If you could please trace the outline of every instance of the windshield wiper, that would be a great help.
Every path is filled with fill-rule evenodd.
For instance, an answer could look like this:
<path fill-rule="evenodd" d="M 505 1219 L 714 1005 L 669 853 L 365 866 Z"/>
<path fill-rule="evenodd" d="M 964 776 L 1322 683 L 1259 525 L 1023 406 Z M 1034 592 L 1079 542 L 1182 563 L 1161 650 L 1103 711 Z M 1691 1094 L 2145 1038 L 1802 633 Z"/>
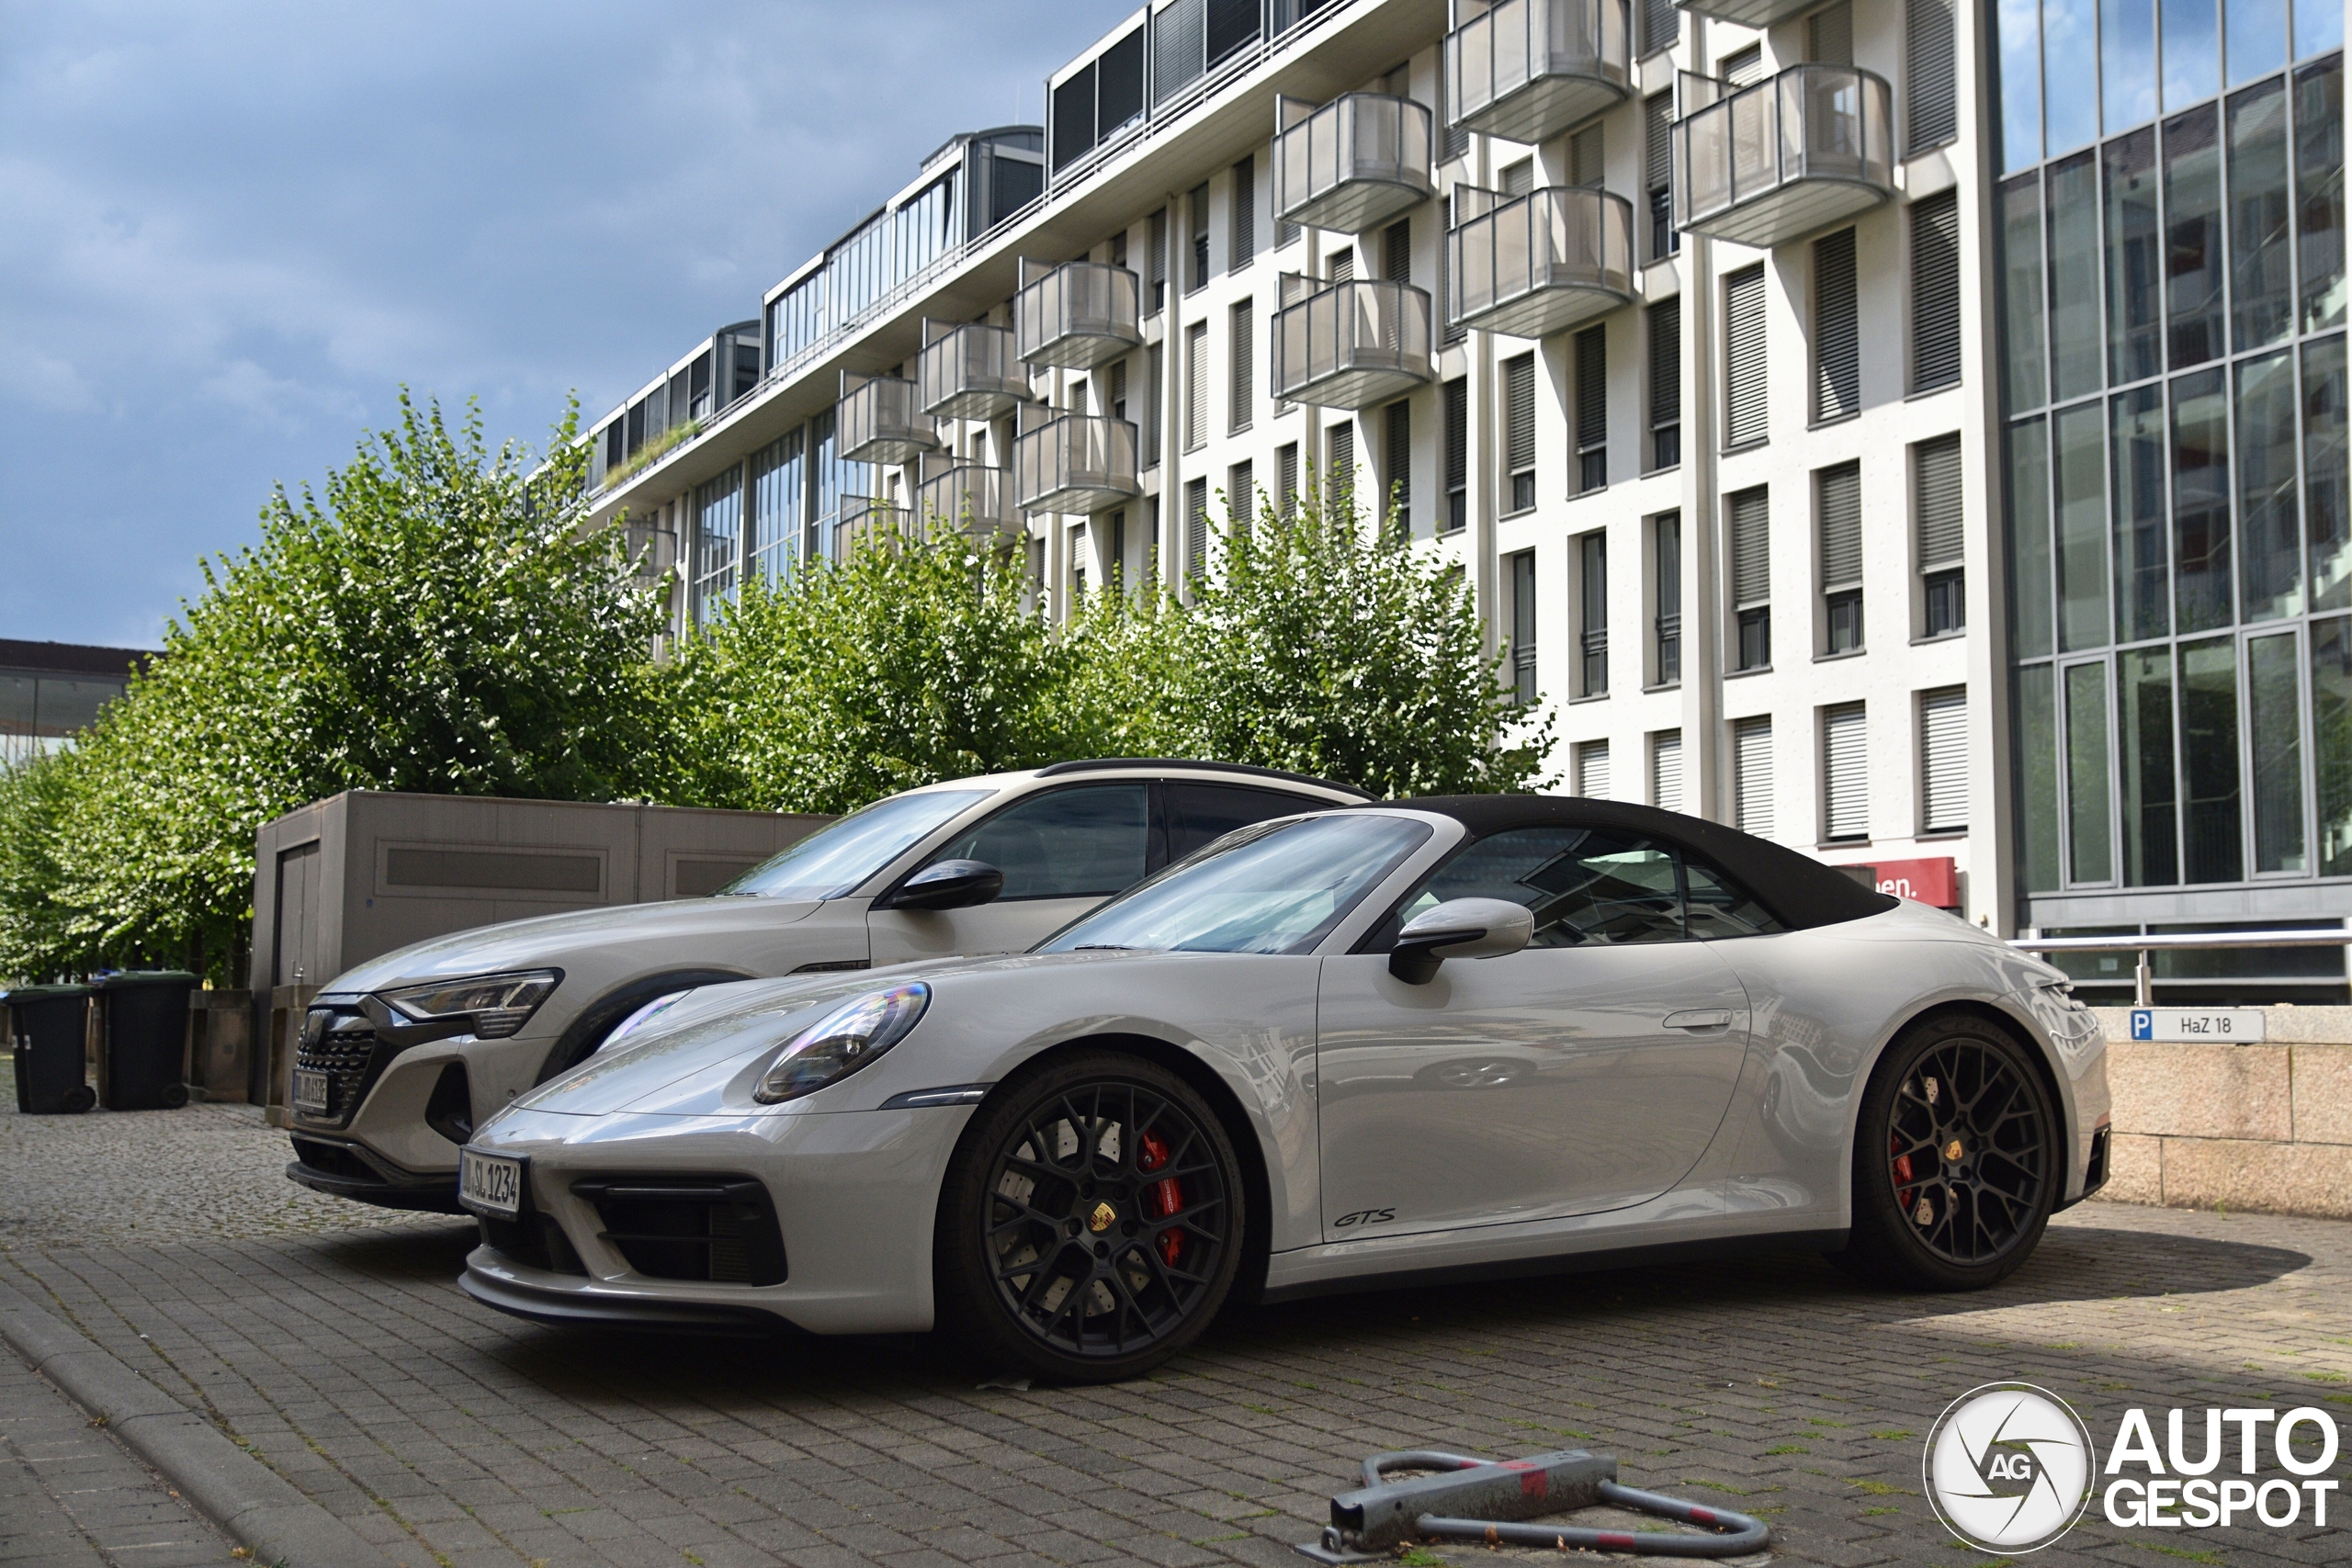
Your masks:
<path fill-rule="evenodd" d="M 1069 951 L 1082 952 L 1087 951 L 1136 951 L 1133 947 L 1123 944 L 1097 943 L 1079 944 Z"/>

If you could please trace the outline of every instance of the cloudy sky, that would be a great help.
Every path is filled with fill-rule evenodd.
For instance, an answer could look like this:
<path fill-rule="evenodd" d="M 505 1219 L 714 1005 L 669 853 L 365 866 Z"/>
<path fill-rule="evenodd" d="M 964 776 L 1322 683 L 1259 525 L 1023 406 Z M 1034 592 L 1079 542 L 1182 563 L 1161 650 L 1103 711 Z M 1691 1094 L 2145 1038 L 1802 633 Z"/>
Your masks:
<path fill-rule="evenodd" d="M 0 54 L 0 637 L 152 647 L 180 600 L 199 589 L 198 558 L 248 542 L 272 483 L 314 483 L 347 457 L 362 428 L 389 422 L 401 384 L 453 404 L 478 398 L 492 432 L 541 441 L 569 389 L 599 414 L 721 322 L 756 316 L 761 292 L 911 177 L 919 158 L 959 130 L 1040 118 L 1044 76 L 1135 8 L 1136 0 L 869 0 L 857 5 L 704 0 L 646 4 L 137 4 L 26 0 L 8 6 Z"/>

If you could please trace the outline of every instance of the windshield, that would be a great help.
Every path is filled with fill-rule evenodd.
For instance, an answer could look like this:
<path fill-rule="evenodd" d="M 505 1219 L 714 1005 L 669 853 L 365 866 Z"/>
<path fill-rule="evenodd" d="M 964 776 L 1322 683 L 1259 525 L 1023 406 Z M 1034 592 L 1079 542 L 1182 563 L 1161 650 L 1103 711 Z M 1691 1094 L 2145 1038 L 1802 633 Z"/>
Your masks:
<path fill-rule="evenodd" d="M 827 899 L 849 893 L 928 834 L 992 792 L 985 790 L 939 790 L 899 795 L 878 801 L 806 837 L 719 889 L 719 896 L 755 896 L 789 899 Z"/>
<path fill-rule="evenodd" d="M 1403 818 L 1353 814 L 1281 821 L 1242 829 L 1219 840 L 1049 939 L 1037 952 L 1064 952 L 1102 947 L 1167 951 L 1295 953 L 1307 953 L 1392 869 L 1431 834 L 1429 824 Z"/>

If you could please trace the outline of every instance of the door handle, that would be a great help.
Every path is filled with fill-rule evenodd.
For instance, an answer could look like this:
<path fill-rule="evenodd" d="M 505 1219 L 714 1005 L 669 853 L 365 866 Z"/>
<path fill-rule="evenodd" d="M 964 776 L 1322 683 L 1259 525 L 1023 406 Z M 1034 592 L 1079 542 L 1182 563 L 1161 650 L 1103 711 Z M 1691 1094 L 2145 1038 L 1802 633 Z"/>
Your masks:
<path fill-rule="evenodd" d="M 1695 1031 L 1727 1027 L 1732 1019 L 1731 1010 L 1724 1009 L 1681 1010 L 1668 1016 L 1662 1021 L 1663 1027 Z"/>

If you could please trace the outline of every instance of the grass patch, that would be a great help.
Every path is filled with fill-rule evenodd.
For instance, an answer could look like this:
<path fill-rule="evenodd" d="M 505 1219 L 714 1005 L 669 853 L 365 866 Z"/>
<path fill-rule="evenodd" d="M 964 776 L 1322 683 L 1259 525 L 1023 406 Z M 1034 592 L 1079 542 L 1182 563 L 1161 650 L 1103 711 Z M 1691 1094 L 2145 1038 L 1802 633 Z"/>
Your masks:
<path fill-rule="evenodd" d="M 1905 1429 L 1872 1430 L 1870 1435 L 1876 1439 L 1892 1441 L 1916 1438 L 1918 1435 L 1916 1431 Z"/>
<path fill-rule="evenodd" d="M 1878 1481 L 1858 1478 L 1848 1478 L 1848 1483 L 1869 1495 L 1878 1496 L 1906 1495 L 1918 1495 L 1915 1491 Z"/>

